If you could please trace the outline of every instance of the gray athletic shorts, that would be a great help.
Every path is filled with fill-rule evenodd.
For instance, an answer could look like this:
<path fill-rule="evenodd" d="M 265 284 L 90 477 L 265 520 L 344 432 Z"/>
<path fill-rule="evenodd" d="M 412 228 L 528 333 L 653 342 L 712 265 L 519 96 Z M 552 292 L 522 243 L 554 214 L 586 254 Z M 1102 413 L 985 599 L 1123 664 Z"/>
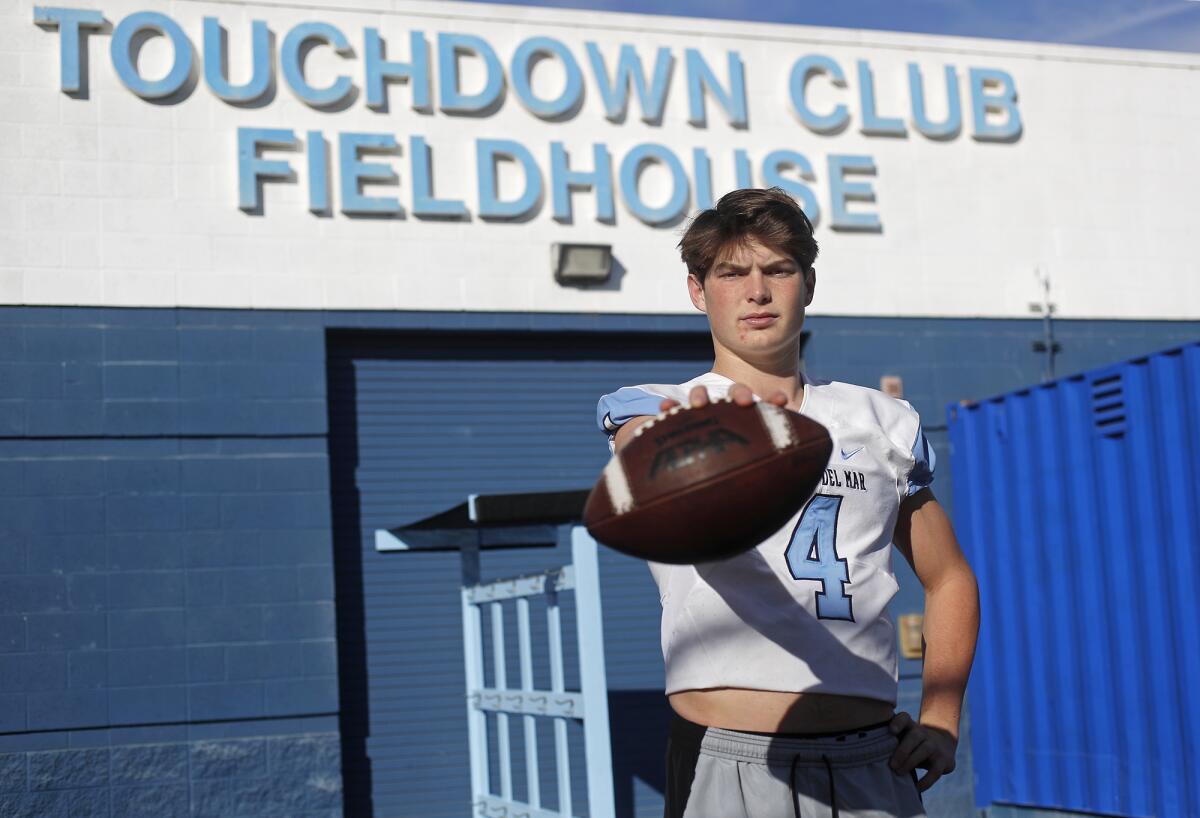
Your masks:
<path fill-rule="evenodd" d="M 665 818 L 911 818 L 925 814 L 915 772 L 901 777 L 887 765 L 899 742 L 885 723 L 836 734 L 763 734 L 704 727 L 674 715 L 668 740 Z"/>

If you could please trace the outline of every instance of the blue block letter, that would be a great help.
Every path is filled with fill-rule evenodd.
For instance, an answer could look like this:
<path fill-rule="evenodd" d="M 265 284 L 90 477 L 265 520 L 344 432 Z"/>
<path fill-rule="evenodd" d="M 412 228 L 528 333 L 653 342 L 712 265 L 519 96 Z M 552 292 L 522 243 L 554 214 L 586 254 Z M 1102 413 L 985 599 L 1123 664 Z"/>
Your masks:
<path fill-rule="evenodd" d="M 68 8 L 34 6 L 34 23 L 51 31 L 56 28 L 60 30 L 60 89 L 68 93 L 80 92 L 81 88 L 81 69 L 86 71 L 86 66 L 81 66 L 81 29 L 100 29 L 104 23 L 103 14 L 98 11 Z"/>
<path fill-rule="evenodd" d="M 270 34 L 266 23 L 259 20 L 252 21 L 251 37 L 252 75 L 248 82 L 239 86 L 232 85 L 222 70 L 222 56 L 227 35 L 216 17 L 206 16 L 203 20 L 203 55 L 205 79 L 213 93 L 224 101 L 235 103 L 247 103 L 258 99 L 266 93 L 270 85 L 271 71 L 269 48 Z"/>
<path fill-rule="evenodd" d="M 623 158 L 620 169 L 620 187 L 623 200 L 637 218 L 649 225 L 655 225 L 670 221 L 682 213 L 688 202 L 689 184 L 681 162 L 670 149 L 664 145 L 652 143 L 644 143 L 636 146 Z M 643 165 L 652 162 L 659 162 L 667 167 L 671 175 L 671 192 L 666 202 L 658 207 L 650 207 L 642 200 L 638 187 L 638 183 Z"/>
<path fill-rule="evenodd" d="M 973 138 L 979 141 L 1013 141 L 1020 137 L 1023 128 L 1019 111 L 1016 104 L 1017 94 L 1014 80 L 1007 72 L 997 69 L 981 69 L 971 68 L 969 72 L 973 107 L 974 130 Z M 1002 124 L 989 124 L 986 117 L 989 111 L 1006 114 L 1008 119 Z M 994 95 L 986 94 L 989 85 L 999 86 L 999 93 Z"/>
<path fill-rule="evenodd" d="M 729 89 L 722 88 L 713 72 L 697 49 L 689 48 L 685 50 L 689 112 L 688 123 L 698 127 L 706 127 L 705 89 L 711 92 L 728 115 L 730 124 L 736 128 L 745 128 L 748 122 L 743 65 L 738 52 L 728 51 L 728 67 Z"/>
<path fill-rule="evenodd" d="M 611 121 L 619 121 L 624 116 L 628 102 L 630 82 L 634 82 L 643 112 L 641 118 L 644 123 L 655 124 L 661 121 L 665 105 L 668 82 L 673 65 L 673 58 L 668 48 L 660 47 L 657 52 L 652 82 L 648 89 L 640 56 L 631 44 L 621 44 L 615 78 L 610 83 L 601 53 L 595 42 L 589 41 L 585 44 L 597 86 L 605 106 L 605 117 Z"/>
<path fill-rule="evenodd" d="M 942 123 L 933 123 L 927 115 L 923 82 L 917 63 L 909 63 L 907 67 L 909 81 L 912 117 L 914 125 L 921 134 L 932 139 L 953 139 L 961 129 L 962 117 L 957 76 L 954 66 L 950 65 L 945 66 L 944 73 L 947 92 L 947 117 Z"/>
<path fill-rule="evenodd" d="M 532 37 L 523 41 L 515 51 L 511 63 L 510 74 L 517 96 L 530 112 L 542 119 L 553 119 L 570 111 L 581 102 L 583 90 L 582 73 L 573 55 L 561 41 L 547 37 Z M 562 63 L 566 76 L 566 84 L 561 94 L 554 100 L 541 100 L 534 95 L 530 81 L 530 76 L 534 62 L 541 57 L 555 57 Z"/>
<path fill-rule="evenodd" d="M 393 79 L 407 79 L 411 86 L 413 99 L 412 106 L 414 110 L 426 111 L 430 110 L 430 81 L 428 69 L 428 46 L 422 31 L 410 31 L 410 62 L 404 63 L 384 60 L 384 44 L 376 28 L 366 28 L 365 32 L 364 49 L 365 79 L 367 98 L 367 106 L 375 110 L 382 110 L 387 107 L 386 90 L 386 81 Z"/>
<path fill-rule="evenodd" d="M 596 194 L 596 216 L 599 221 L 613 221 L 615 214 L 612 181 L 611 158 L 605 146 L 598 143 L 593 145 L 593 171 L 572 171 L 568 166 L 567 152 L 561 142 L 553 141 L 551 145 L 551 178 L 553 217 L 556 221 L 570 222 L 573 217 L 570 189 L 574 187 L 593 188 Z"/>
<path fill-rule="evenodd" d="M 877 114 L 873 76 L 869 64 L 866 60 L 857 60 L 857 68 L 861 108 L 862 124 L 860 130 L 865 135 L 900 136 L 906 135 L 906 129 L 903 120 L 897 117 L 881 117 Z"/>
<path fill-rule="evenodd" d="M 494 51 L 486 41 L 474 35 L 446 33 L 438 33 L 438 52 L 440 103 L 441 111 L 448 113 L 476 113 L 484 110 L 497 101 L 503 89 L 501 65 Z M 475 95 L 464 95 L 459 91 L 458 58 L 460 52 L 482 57 L 485 65 L 486 80 L 484 89 Z"/>
<path fill-rule="evenodd" d="M 462 201 L 450 199 L 440 200 L 434 197 L 433 184 L 429 149 L 421 135 L 411 135 L 410 140 L 411 182 L 413 193 L 412 211 L 415 216 L 463 218 L 469 214 Z"/>
<path fill-rule="evenodd" d="M 306 135 L 306 142 L 309 179 L 309 211 L 315 213 L 325 213 L 330 210 L 328 169 L 328 145 L 320 130 L 309 130 Z"/>
<path fill-rule="evenodd" d="M 483 219 L 519 219 L 531 214 L 538 205 L 542 195 L 542 174 L 529 150 L 519 143 L 511 140 L 480 139 L 476 141 L 476 167 L 478 190 L 478 214 Z M 501 201 L 498 197 L 498 186 L 496 162 L 497 158 L 504 158 L 521 164 L 525 181 L 525 189 L 515 201 Z"/>
<path fill-rule="evenodd" d="M 124 18 L 114 29 L 110 45 L 111 60 L 118 76 L 124 85 L 137 95 L 147 99 L 157 99 L 169 96 L 182 88 L 191 73 L 192 63 L 192 46 L 182 28 L 170 18 L 157 12 L 137 12 Z M 174 52 L 174 61 L 166 76 L 157 81 L 147 81 L 138 74 L 136 64 L 136 55 L 130 53 L 133 39 L 143 31 L 150 31 L 171 40 Z"/>
<path fill-rule="evenodd" d="M 693 174 L 695 181 L 695 206 L 700 210 L 710 209 L 713 205 L 713 200 L 711 174 L 711 163 L 707 151 L 703 148 L 693 148 Z"/>
<path fill-rule="evenodd" d="M 791 70 L 790 83 L 790 94 L 793 108 L 805 126 L 814 132 L 825 134 L 837 131 L 845 127 L 849 120 L 849 112 L 844 104 L 838 104 L 830 114 L 817 114 L 809 107 L 806 96 L 808 81 L 812 75 L 822 73 L 828 74 L 834 86 L 844 88 L 846 84 L 845 76 L 837 62 L 831 58 L 824 55 L 815 54 L 803 57 L 796 61 Z"/>
<path fill-rule="evenodd" d="M 271 178 L 289 180 L 293 178 L 293 171 L 287 160 L 265 160 L 257 156 L 259 146 L 294 149 L 298 143 L 293 131 L 289 129 L 267 129 L 239 127 L 237 131 L 238 152 L 239 208 L 250 213 L 261 208 L 258 183 L 260 179 Z"/>
<path fill-rule="evenodd" d="M 845 205 L 849 201 L 875 202 L 875 194 L 870 182 L 849 182 L 844 179 L 846 172 L 875 175 L 875 168 L 872 157 L 863 155 L 829 155 L 828 159 L 831 218 L 830 226 L 835 230 L 873 232 L 881 231 L 882 227 L 877 213 L 849 213 Z"/>
<path fill-rule="evenodd" d="M 360 181 L 390 182 L 397 178 L 392 166 L 382 163 L 361 161 L 359 154 L 360 149 L 394 153 L 398 146 L 393 134 L 379 134 L 344 132 L 339 134 L 339 158 L 341 198 L 341 212 L 348 214 L 404 215 L 399 201 L 394 197 L 365 196 L 360 191 Z"/>
<path fill-rule="evenodd" d="M 328 107 L 340 103 L 352 92 L 353 87 L 349 77 L 341 75 L 329 86 L 318 89 L 310 85 L 305 78 L 301 55 L 310 40 L 332 46 L 336 53 L 344 57 L 351 55 L 352 51 L 348 40 L 340 30 L 330 24 L 319 22 L 298 24 L 288 32 L 281 48 L 280 58 L 285 79 L 296 95 L 303 101 L 313 107 Z"/>

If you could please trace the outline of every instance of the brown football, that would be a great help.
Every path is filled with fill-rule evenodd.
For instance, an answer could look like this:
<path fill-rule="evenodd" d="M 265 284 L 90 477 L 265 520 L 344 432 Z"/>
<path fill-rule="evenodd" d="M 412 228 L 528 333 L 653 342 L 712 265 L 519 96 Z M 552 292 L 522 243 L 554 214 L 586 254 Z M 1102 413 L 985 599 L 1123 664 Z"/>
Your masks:
<path fill-rule="evenodd" d="M 744 408 L 724 398 L 694 409 L 678 406 L 635 429 L 633 440 L 613 456 L 588 496 L 583 521 L 594 538 L 612 548 L 637 557 L 658 562 L 682 564 L 725 558 L 749 549 L 783 526 L 813 495 L 832 454 L 832 440 L 824 426 L 800 414 L 762 401 Z"/>

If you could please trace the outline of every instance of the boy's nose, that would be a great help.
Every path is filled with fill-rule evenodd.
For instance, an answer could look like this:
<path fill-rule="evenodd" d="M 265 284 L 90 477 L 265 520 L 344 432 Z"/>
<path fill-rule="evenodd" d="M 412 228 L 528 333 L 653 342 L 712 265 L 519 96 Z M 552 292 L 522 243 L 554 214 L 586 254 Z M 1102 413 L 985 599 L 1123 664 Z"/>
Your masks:
<path fill-rule="evenodd" d="M 757 303 L 764 303 L 770 300 L 771 296 L 764 277 L 760 275 L 752 275 L 750 278 L 749 299 Z"/>

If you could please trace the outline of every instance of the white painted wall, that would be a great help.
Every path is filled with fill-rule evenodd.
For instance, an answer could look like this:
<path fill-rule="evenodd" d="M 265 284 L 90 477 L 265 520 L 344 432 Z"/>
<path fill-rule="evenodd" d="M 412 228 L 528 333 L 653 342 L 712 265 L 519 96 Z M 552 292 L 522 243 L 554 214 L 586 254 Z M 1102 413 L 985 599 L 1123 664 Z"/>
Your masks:
<path fill-rule="evenodd" d="M 280 44 L 291 25 L 311 19 L 334 23 L 350 38 L 357 55 L 344 61 L 322 46 L 311 53 L 308 75 L 315 85 L 343 70 L 362 88 L 362 29 L 379 27 L 392 60 L 407 59 L 409 29 L 422 29 L 433 48 L 439 30 L 485 36 L 506 65 L 518 43 L 532 34 L 555 37 L 569 46 L 584 70 L 585 105 L 566 122 L 543 122 L 521 106 L 510 87 L 500 110 L 482 119 L 412 111 L 409 86 L 391 84 L 389 114 L 367 109 L 363 96 L 340 113 L 313 110 L 298 100 L 278 75 L 275 98 L 265 107 L 244 110 L 221 102 L 201 80 L 187 99 L 166 106 L 141 100 L 119 82 L 109 58 L 109 34 L 89 35 L 88 98 L 74 98 L 59 91 L 59 32 L 37 27 L 31 0 L 0 0 L 0 303 L 23 304 L 691 313 L 676 245 L 684 224 L 652 227 L 634 218 L 617 195 L 616 224 L 598 224 L 591 192 L 576 193 L 574 225 L 554 222 L 548 201 L 525 223 L 355 218 L 339 213 L 334 161 L 334 214 L 321 218 L 308 212 L 304 154 L 271 153 L 297 168 L 296 183 L 266 183 L 262 216 L 237 209 L 236 129 L 240 126 L 322 130 L 335 150 L 338 131 L 422 134 L 432 148 L 437 196 L 460 198 L 475 210 L 474 139 L 515 138 L 529 147 L 548 178 L 550 141 L 563 141 L 580 167 L 590 167 L 591 142 L 607 143 L 616 164 L 638 142 L 670 145 L 691 171 L 691 148 L 705 146 L 713 158 L 714 194 L 733 188 L 732 150 L 744 147 L 756 166 L 774 148 L 798 149 L 816 166 L 816 195 L 827 215 L 826 155 L 867 153 L 875 158 L 876 205 L 883 233 L 837 233 L 821 222 L 815 314 L 1028 317 L 1028 303 L 1041 297 L 1032 272 L 1037 264 L 1050 272 L 1061 317 L 1200 318 L 1200 263 L 1195 244 L 1200 217 L 1200 167 L 1192 144 L 1200 123 L 1200 56 L 724 21 L 441 2 L 328 1 L 318 4 L 82 1 L 61 4 L 99 9 L 111 23 L 150 7 L 181 23 L 200 57 L 202 16 L 217 15 L 229 33 L 233 79 L 248 75 L 250 19 L 266 19 Z M 909 116 L 905 63 L 921 65 L 933 101 L 940 97 L 942 65 L 957 65 L 965 121 L 962 135 L 941 143 L 912 132 L 902 138 L 861 135 L 854 63 L 867 58 L 874 72 L 880 114 Z M 657 47 L 671 48 L 677 58 L 662 126 L 644 125 L 635 101 L 624 123 L 606 121 L 583 49 L 594 39 L 612 62 L 622 41 L 636 45 L 648 70 Z M 707 129 L 688 125 L 682 52 L 696 46 L 723 78 L 726 50 L 738 50 L 745 64 L 750 128 L 732 129 L 711 97 Z M 854 119 L 844 133 L 826 137 L 807 130 L 790 110 L 786 81 L 793 60 L 815 51 L 835 58 L 849 76 L 849 89 L 834 92 L 823 77 L 813 80 L 814 108 L 845 101 Z M 1002 68 L 1015 79 L 1025 132 L 1014 144 L 977 142 L 971 136 L 968 67 Z M 549 245 L 555 241 L 608 242 L 626 271 L 616 288 L 564 289 L 551 278 Z M 400 176 L 398 186 L 367 185 L 368 194 L 395 196 L 410 209 L 406 148 L 390 160 Z M 142 74 L 154 78 L 165 72 L 170 50 L 156 37 L 142 49 Z M 665 200 L 666 173 L 654 166 L 642 178 L 643 197 L 653 205 Z M 562 81 L 557 66 L 547 60 L 534 73 L 535 86 L 551 96 Z"/>

